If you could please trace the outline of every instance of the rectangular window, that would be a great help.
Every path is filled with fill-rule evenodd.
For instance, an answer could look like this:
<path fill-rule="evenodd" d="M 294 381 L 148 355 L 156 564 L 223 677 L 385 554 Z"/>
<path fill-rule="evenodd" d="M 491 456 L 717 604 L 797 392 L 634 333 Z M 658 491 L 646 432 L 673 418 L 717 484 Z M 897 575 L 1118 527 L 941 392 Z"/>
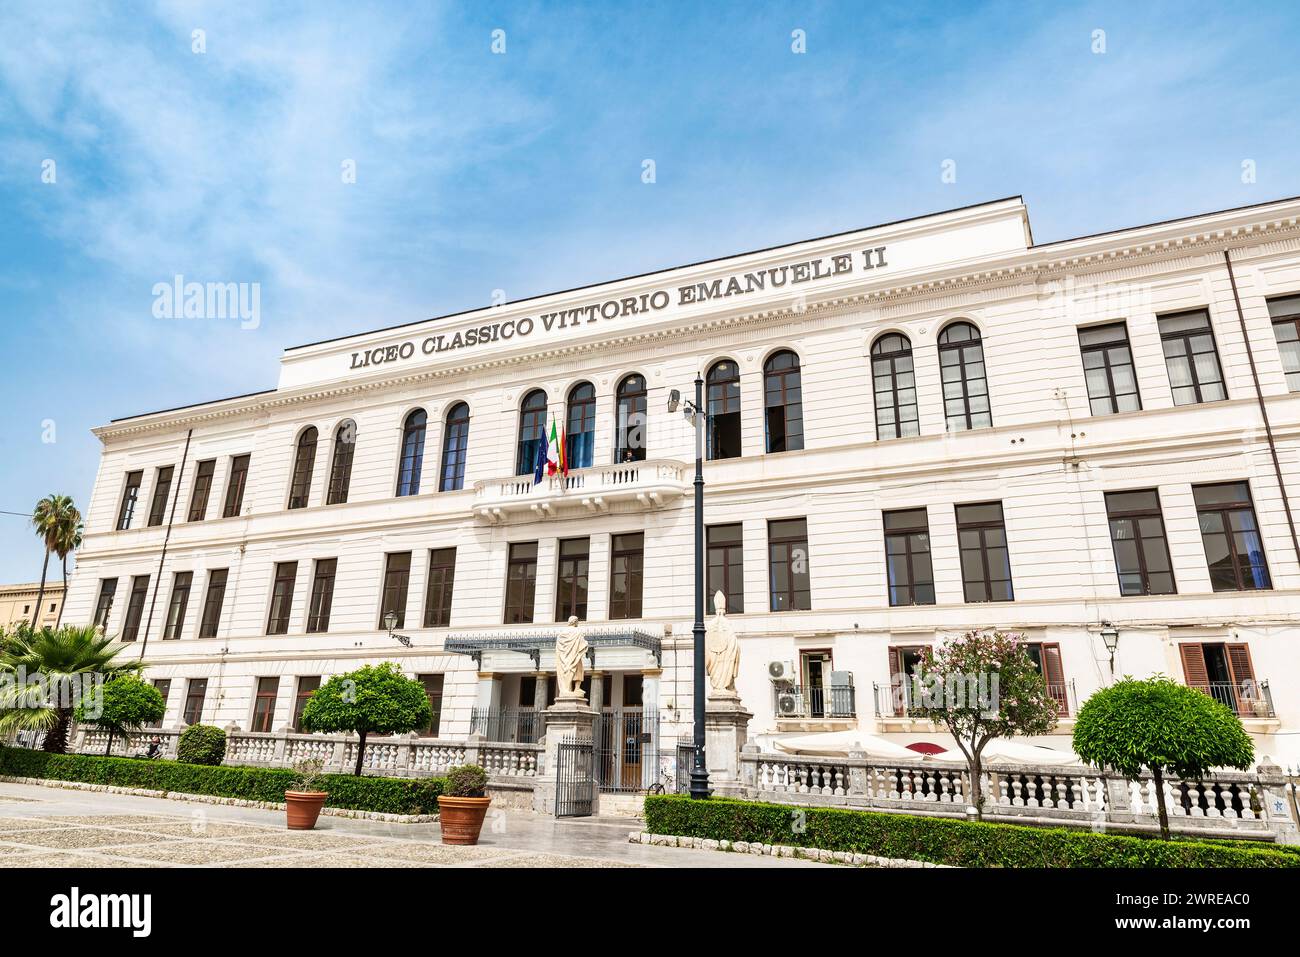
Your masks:
<path fill-rule="evenodd" d="M 1212 585 L 1215 591 L 1270 589 L 1271 583 L 1260 532 L 1247 482 L 1234 482 L 1192 487 Z"/>
<path fill-rule="evenodd" d="M 200 625 L 199 638 L 212 638 L 217 636 L 222 609 L 228 573 L 228 569 L 214 569 L 209 572 L 207 588 Z"/>
<path fill-rule="evenodd" d="M 506 586 L 505 624 L 532 623 L 534 616 L 537 564 L 537 542 L 511 542 L 509 549 Z"/>
<path fill-rule="evenodd" d="M 454 587 L 456 552 L 454 548 L 431 549 L 429 556 L 429 569 L 426 587 L 425 605 L 423 623 L 423 627 L 449 627 Z"/>
<path fill-rule="evenodd" d="M 1288 390 L 1292 392 L 1300 391 L 1300 294 L 1279 299 L 1269 300 L 1267 304 L 1286 377 Z"/>
<path fill-rule="evenodd" d="M 138 470 L 127 474 L 116 527 L 117 530 L 126 530 L 130 527 L 138 500 L 142 480 L 143 472 Z"/>
<path fill-rule="evenodd" d="M 258 677 L 251 727 L 249 731 L 261 733 L 271 733 L 279 682 L 279 677 Z"/>
<path fill-rule="evenodd" d="M 332 605 L 332 599 L 335 581 L 337 558 L 318 559 L 315 563 L 307 626 L 306 631 L 310 633 L 328 632 Z"/>
<path fill-rule="evenodd" d="M 1241 716 L 1267 715 L 1271 713 L 1267 691 L 1257 683 L 1247 644 L 1242 643 L 1181 643 L 1179 649 L 1187 685 L 1209 695 Z"/>
<path fill-rule="evenodd" d="M 1064 677 L 1059 643 L 1030 642 L 1025 645 L 1027 653 L 1044 679 L 1049 694 L 1056 702 L 1060 714 L 1066 717 L 1069 713 L 1069 699 L 1068 690 Z"/>
<path fill-rule="evenodd" d="M 1140 410 L 1141 404 L 1128 337 L 1126 322 L 1120 322 L 1078 329 L 1078 333 L 1092 416 Z"/>
<path fill-rule="evenodd" d="M 927 605 L 936 603 L 928 529 L 928 516 L 925 508 L 883 512 L 883 520 L 890 606 Z"/>
<path fill-rule="evenodd" d="M 624 673 L 622 683 L 622 708 L 627 709 L 639 709 L 643 706 L 644 692 L 644 676 L 637 674 Z"/>
<path fill-rule="evenodd" d="M 405 612 L 407 603 L 411 563 L 411 552 L 389 553 L 386 557 L 381 603 L 379 628 L 383 629 L 387 627 L 385 620 L 390 612 L 396 614 L 395 628 L 405 627 Z"/>
<path fill-rule="evenodd" d="M 267 635 L 282 635 L 288 632 L 298 562 L 289 562 L 277 563 L 275 568 L 272 597 L 267 627 Z"/>
<path fill-rule="evenodd" d="M 710 526 L 707 530 L 707 570 L 708 580 L 707 599 L 708 613 L 715 614 L 714 597 L 720 590 L 725 597 L 727 613 L 740 614 L 744 612 L 743 559 L 743 539 L 742 524 L 734 524 Z"/>
<path fill-rule="evenodd" d="M 171 489 L 174 470 L 174 466 L 167 466 L 156 469 L 155 482 L 147 523 L 147 527 L 155 527 L 162 524 L 166 516 L 166 508 Z"/>
<path fill-rule="evenodd" d="M 1121 596 L 1174 594 L 1176 589 L 1157 489 L 1105 493 L 1105 500 Z"/>
<path fill-rule="evenodd" d="M 208 682 L 207 678 L 196 678 L 188 680 L 182 718 L 185 725 L 201 723 Z"/>
<path fill-rule="evenodd" d="M 101 585 L 92 622 L 92 626 L 107 628 L 110 615 L 119 580 L 115 577 L 101 580 Z"/>
<path fill-rule="evenodd" d="M 1175 406 L 1223 400 L 1227 398 L 1209 313 L 1202 309 L 1158 317 L 1158 324 Z"/>
<path fill-rule="evenodd" d="M 888 648 L 890 678 L 890 693 L 891 699 L 887 704 L 877 703 L 878 710 L 883 714 L 890 714 L 897 717 L 907 716 L 916 702 L 917 687 L 913 679 L 921 672 L 926 646 L 896 646 Z"/>
<path fill-rule="evenodd" d="M 421 736 L 436 737 L 439 731 L 444 684 L 444 676 L 440 674 L 420 674 L 416 677 L 423 685 L 430 704 L 432 715 L 430 725 L 419 732 Z"/>
<path fill-rule="evenodd" d="M 806 520 L 801 518 L 768 521 L 770 611 L 811 610 L 809 554 Z"/>
<path fill-rule="evenodd" d="M 298 678 L 295 698 L 293 720 L 293 730 L 298 733 L 303 732 L 302 723 L 302 713 L 313 694 L 319 689 L 322 680 L 320 676 L 302 676 Z"/>
<path fill-rule="evenodd" d="M 608 617 L 612 620 L 621 619 L 640 619 L 642 614 L 643 571 L 644 559 L 644 533 L 630 533 L 612 536 L 611 543 L 610 576 L 610 600 Z"/>
<path fill-rule="evenodd" d="M 171 679 L 155 679 L 152 683 L 162 696 L 165 708 L 168 701 L 170 692 Z M 155 721 L 146 723 L 143 727 L 154 729 L 161 728 L 165 717 L 165 711 L 163 717 Z"/>
<path fill-rule="evenodd" d="M 150 579 L 150 575 L 141 575 L 132 577 L 131 587 L 121 639 L 123 641 L 135 641 L 138 636 Z"/>
<path fill-rule="evenodd" d="M 1012 579 L 1001 502 L 993 502 L 955 506 L 965 602 L 1013 601 Z"/>
<path fill-rule="evenodd" d="M 162 639 L 180 639 L 188 606 L 189 595 L 192 581 L 192 572 L 187 571 L 175 573 L 174 580 Z"/>
<path fill-rule="evenodd" d="M 230 474 L 227 483 L 227 488 L 225 502 L 223 510 L 223 517 L 234 517 L 241 514 L 243 500 L 251 457 L 249 453 L 232 457 Z"/>
<path fill-rule="evenodd" d="M 203 521 L 205 519 L 212 486 L 215 468 L 216 460 L 206 460 L 197 463 L 195 481 L 190 500 L 190 506 L 187 518 L 189 522 Z"/>
<path fill-rule="evenodd" d="M 559 541 L 555 616 L 556 622 L 566 622 L 570 616 L 577 616 L 581 621 L 587 618 L 588 577 L 589 567 L 589 538 L 563 540 Z"/>

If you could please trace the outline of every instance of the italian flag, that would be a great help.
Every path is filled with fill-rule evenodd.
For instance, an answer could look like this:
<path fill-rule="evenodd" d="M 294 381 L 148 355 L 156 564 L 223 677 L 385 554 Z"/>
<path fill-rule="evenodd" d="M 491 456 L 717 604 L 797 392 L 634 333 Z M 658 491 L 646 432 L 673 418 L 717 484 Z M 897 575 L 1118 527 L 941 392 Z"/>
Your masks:
<path fill-rule="evenodd" d="M 552 475 L 557 471 L 563 475 L 567 475 L 568 469 L 568 464 L 565 450 L 564 433 L 562 429 L 557 431 L 556 422 L 553 418 L 550 433 L 550 445 L 556 449 L 556 461 L 547 462 Z"/>

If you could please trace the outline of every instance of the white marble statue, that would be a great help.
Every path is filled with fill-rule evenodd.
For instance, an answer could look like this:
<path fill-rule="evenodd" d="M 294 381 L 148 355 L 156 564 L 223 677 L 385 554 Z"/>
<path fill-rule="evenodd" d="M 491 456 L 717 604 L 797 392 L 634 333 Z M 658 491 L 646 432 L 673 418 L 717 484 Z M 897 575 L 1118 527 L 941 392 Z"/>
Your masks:
<path fill-rule="evenodd" d="M 583 636 L 579 627 L 579 619 L 575 616 L 569 616 L 567 626 L 557 638 L 555 646 L 555 657 L 557 681 L 557 698 L 586 699 L 581 685 L 585 677 L 585 660 L 589 645 Z"/>
<path fill-rule="evenodd" d="M 715 616 L 706 626 L 706 669 L 712 696 L 737 697 L 735 682 L 739 667 L 739 643 L 734 628 L 726 617 L 725 595 L 719 590 L 714 596 Z"/>

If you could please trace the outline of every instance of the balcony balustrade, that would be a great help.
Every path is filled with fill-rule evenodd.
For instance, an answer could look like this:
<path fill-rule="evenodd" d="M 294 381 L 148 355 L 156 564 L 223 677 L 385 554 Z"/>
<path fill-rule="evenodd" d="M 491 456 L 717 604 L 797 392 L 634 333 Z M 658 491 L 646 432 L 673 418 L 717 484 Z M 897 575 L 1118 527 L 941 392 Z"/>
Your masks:
<path fill-rule="evenodd" d="M 564 511 L 583 510 L 595 513 L 608 511 L 614 504 L 627 503 L 645 509 L 658 508 L 682 496 L 691 485 L 687 465 L 671 460 L 647 460 L 574 470 L 565 475 L 548 476 L 535 484 L 531 475 L 513 476 L 475 483 L 472 510 L 476 518 L 492 523 L 504 522 L 509 516 L 527 513 L 539 518 L 550 518 Z"/>
<path fill-rule="evenodd" d="M 1228 707 L 1238 716 L 1244 718 L 1272 718 L 1276 717 L 1268 681 L 1219 682 L 1188 682 L 1189 686 L 1206 694 Z"/>

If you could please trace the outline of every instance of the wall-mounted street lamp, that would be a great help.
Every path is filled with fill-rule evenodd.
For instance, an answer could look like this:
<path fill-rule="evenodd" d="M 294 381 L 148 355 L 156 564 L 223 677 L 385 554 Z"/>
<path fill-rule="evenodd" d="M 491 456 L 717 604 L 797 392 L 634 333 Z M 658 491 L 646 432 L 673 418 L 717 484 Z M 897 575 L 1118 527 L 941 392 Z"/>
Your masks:
<path fill-rule="evenodd" d="M 1110 669 L 1112 681 L 1114 677 L 1114 662 L 1119 639 L 1119 634 L 1117 629 L 1108 621 L 1103 621 L 1100 633 L 1101 637 L 1110 657 Z"/>
<path fill-rule="evenodd" d="M 384 614 L 383 623 L 390 637 L 394 638 L 404 646 L 408 648 L 412 647 L 412 640 L 407 636 L 393 633 L 397 624 L 398 616 L 396 612 L 391 609 Z"/>
<path fill-rule="evenodd" d="M 708 416 L 704 411 L 703 378 L 697 372 L 694 401 L 685 402 L 684 415 L 694 426 L 696 445 L 696 466 L 694 482 L 694 530 L 695 534 L 694 581 L 695 615 L 693 629 L 693 762 L 690 778 L 689 794 L 694 799 L 709 798 L 708 775 L 705 757 L 705 639 L 704 612 L 704 528 L 703 497 L 704 483 L 702 470 L 704 431 Z M 671 389 L 666 410 L 674 414 L 682 404 L 680 390 Z"/>

